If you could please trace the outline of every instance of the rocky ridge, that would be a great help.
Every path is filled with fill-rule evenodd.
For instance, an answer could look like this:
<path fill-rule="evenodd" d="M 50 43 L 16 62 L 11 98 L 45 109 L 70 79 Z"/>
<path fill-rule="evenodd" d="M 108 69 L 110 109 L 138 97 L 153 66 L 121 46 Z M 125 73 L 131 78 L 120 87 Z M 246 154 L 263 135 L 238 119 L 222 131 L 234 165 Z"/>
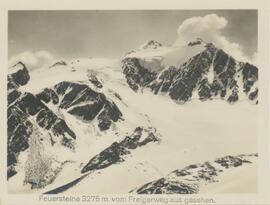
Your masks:
<path fill-rule="evenodd" d="M 94 76 L 89 76 L 89 82 L 98 89 L 91 88 L 87 83 L 79 82 L 71 82 L 65 81 L 44 89 L 36 94 L 22 91 L 20 87 L 25 85 L 29 82 L 30 78 L 29 72 L 24 64 L 20 62 L 11 68 L 8 77 L 8 146 L 8 169 L 7 174 L 8 178 L 12 177 L 17 174 L 18 170 L 22 165 L 25 172 L 25 184 L 31 184 L 31 188 L 40 188 L 52 183 L 64 165 L 70 159 L 59 159 L 62 157 L 52 154 L 62 147 L 69 152 L 74 152 L 76 148 L 76 141 L 77 135 L 69 126 L 66 122 L 62 112 L 66 112 L 87 123 L 91 123 L 94 119 L 97 123 L 100 131 L 108 130 L 115 121 L 122 120 L 122 113 L 113 101 L 109 99 L 102 93 L 97 91 L 103 84 Z M 26 155 L 26 161 L 20 162 L 23 155 Z"/>
<path fill-rule="evenodd" d="M 142 194 L 196 194 L 200 192 L 200 186 L 203 184 L 214 183 L 218 182 L 218 177 L 229 169 L 235 169 L 239 167 L 244 166 L 253 162 L 258 155 L 256 154 L 242 155 L 244 154 L 236 156 L 227 156 L 217 159 L 212 162 L 207 161 L 207 162 L 195 164 L 190 165 L 182 169 L 178 169 L 172 172 L 166 176 L 154 181 L 148 183 L 142 186 L 131 191 L 131 193 Z"/>
<path fill-rule="evenodd" d="M 98 154 L 91 159 L 89 161 L 84 167 L 81 172 L 83 173 L 94 170 L 103 169 L 112 165 L 115 164 L 125 161 L 125 156 L 131 154 L 132 150 L 139 148 L 139 147 L 147 145 L 149 143 L 159 142 L 160 140 L 159 134 L 157 134 L 155 129 L 151 128 L 147 128 L 137 127 L 134 131 L 130 136 L 126 136 L 123 140 L 119 142 L 115 142 Z"/>
<path fill-rule="evenodd" d="M 144 59 L 137 57 L 127 55 L 122 62 L 122 68 L 129 86 L 135 91 L 143 89 L 149 89 L 156 94 L 161 93 L 168 94 L 173 100 L 184 103 L 192 99 L 197 98 L 203 101 L 218 98 L 231 103 L 244 99 L 248 99 L 257 103 L 258 91 L 257 83 L 258 79 L 258 68 L 252 64 L 237 61 L 231 56 L 211 43 L 204 43 L 200 38 L 197 41 L 188 43 L 187 47 L 194 47 L 204 45 L 204 50 L 194 56 L 191 56 L 187 62 L 184 62 L 178 66 L 172 65 L 162 65 L 162 60 L 159 66 L 164 68 L 160 71 L 155 71 L 147 69 L 144 65 Z"/>

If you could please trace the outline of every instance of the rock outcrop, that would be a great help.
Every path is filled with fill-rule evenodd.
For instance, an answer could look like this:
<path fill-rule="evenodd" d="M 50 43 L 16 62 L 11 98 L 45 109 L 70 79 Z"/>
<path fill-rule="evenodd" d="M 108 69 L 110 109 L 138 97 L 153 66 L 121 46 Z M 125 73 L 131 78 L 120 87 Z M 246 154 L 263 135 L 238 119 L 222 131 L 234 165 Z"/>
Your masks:
<path fill-rule="evenodd" d="M 103 169 L 112 165 L 115 164 L 125 161 L 124 156 L 130 154 L 131 154 L 132 150 L 136 149 L 147 144 L 151 142 L 157 142 L 160 140 L 155 131 L 156 130 L 150 129 L 146 129 L 138 126 L 130 136 L 126 136 L 123 140 L 119 142 L 115 142 L 107 148 L 91 159 L 84 167 L 81 172 L 83 173 L 94 170 Z"/>
<path fill-rule="evenodd" d="M 242 154 L 237 156 L 227 156 L 219 158 L 212 162 L 207 162 L 195 164 L 190 165 L 182 169 L 178 169 L 172 172 L 166 176 L 154 181 L 148 183 L 142 186 L 131 191 L 131 193 L 142 194 L 196 194 L 200 192 L 200 186 L 203 184 L 213 183 L 217 183 L 219 176 L 226 172 L 228 168 L 229 169 L 233 169 L 248 164 L 253 163 L 254 159 L 259 155 L 255 154 L 246 155 Z"/>

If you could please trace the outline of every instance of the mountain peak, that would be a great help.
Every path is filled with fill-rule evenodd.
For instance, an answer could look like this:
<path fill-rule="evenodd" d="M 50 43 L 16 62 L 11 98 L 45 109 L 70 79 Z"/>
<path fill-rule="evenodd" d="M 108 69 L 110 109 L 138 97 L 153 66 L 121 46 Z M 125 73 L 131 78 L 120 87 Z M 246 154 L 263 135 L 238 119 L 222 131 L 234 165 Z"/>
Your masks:
<path fill-rule="evenodd" d="M 202 45 L 207 48 L 215 48 L 215 45 L 213 43 L 204 41 L 202 38 L 198 37 L 193 40 L 187 43 L 189 44 L 186 44 L 190 47 L 196 46 L 198 45 Z"/>
<path fill-rule="evenodd" d="M 203 44 L 204 42 L 202 38 L 198 38 L 194 39 L 194 40 L 189 42 L 188 45 L 188 46 L 192 46 L 199 45 Z"/>
<path fill-rule="evenodd" d="M 151 40 L 147 42 L 139 47 L 141 49 L 156 49 L 163 46 L 160 42 L 153 40 Z"/>
<path fill-rule="evenodd" d="M 26 68 L 25 64 L 20 61 L 19 62 L 15 64 L 8 69 L 8 73 L 11 74 L 19 71 L 20 70 L 26 69 Z"/>
<path fill-rule="evenodd" d="M 62 60 L 60 61 L 59 61 L 55 63 L 48 68 L 51 68 L 57 66 L 62 66 L 60 65 L 65 66 L 68 64 L 63 60 Z"/>
<path fill-rule="evenodd" d="M 28 71 L 26 67 L 22 62 L 18 62 L 18 63 L 11 67 L 8 72 L 9 72 L 8 77 L 9 81 L 8 86 L 9 89 L 17 88 L 15 87 L 26 85 L 30 79 L 30 76 Z"/>
<path fill-rule="evenodd" d="M 18 63 L 13 66 L 20 65 L 24 67 L 25 67 L 25 64 L 23 62 L 19 61 Z"/>

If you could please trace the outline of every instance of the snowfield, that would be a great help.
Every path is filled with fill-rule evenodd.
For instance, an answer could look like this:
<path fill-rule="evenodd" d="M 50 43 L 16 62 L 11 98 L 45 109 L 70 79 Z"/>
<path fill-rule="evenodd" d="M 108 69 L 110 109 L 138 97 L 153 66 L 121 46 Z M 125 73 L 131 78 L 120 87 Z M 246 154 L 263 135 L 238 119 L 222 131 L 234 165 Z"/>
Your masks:
<path fill-rule="evenodd" d="M 62 186 L 82 176 L 80 171 L 89 160 L 114 142 L 121 140 L 138 126 L 154 127 L 161 137 L 160 143 L 153 143 L 132 151 L 131 155 L 126 156 L 125 161 L 106 168 L 88 173 L 82 180 L 65 190 L 65 194 L 122 193 L 128 193 L 133 189 L 149 182 L 165 176 L 173 170 L 183 168 L 191 164 L 214 160 L 222 156 L 257 153 L 258 121 L 258 106 L 247 100 L 240 101 L 232 105 L 224 101 L 214 99 L 210 101 L 201 102 L 195 98 L 181 106 L 165 95 L 155 95 L 147 89 L 136 93 L 130 89 L 121 70 L 119 61 L 107 59 L 78 59 L 70 61 L 66 61 L 67 65 L 57 65 L 51 68 L 34 70 L 30 72 L 30 82 L 18 89 L 36 94 L 46 88 L 51 87 L 62 81 L 86 82 L 93 87 L 88 81 L 89 73 L 94 73 L 103 84 L 103 88 L 92 88 L 105 94 L 116 103 L 123 114 L 123 120 L 116 122 L 112 130 L 101 132 L 98 128 L 96 122 L 87 123 L 60 109 L 59 111 L 62 117 L 77 135 L 75 152 L 68 155 L 69 160 L 65 165 L 53 183 L 41 189 L 31 189 L 23 183 L 24 175 L 23 170 L 8 181 L 9 193 L 44 193 Z M 205 185 L 201 187 L 201 193 L 256 193 L 257 173 L 257 164 L 255 162 L 249 165 L 233 169 L 221 175 L 218 182 Z M 174 54 L 164 47 L 159 50 L 163 57 L 165 52 L 167 57 L 162 59 L 164 63 L 174 61 Z M 179 54 L 176 63 L 188 61 L 187 56 L 192 56 L 201 50 L 197 46 L 198 50 L 192 50 L 179 59 Z M 153 53 L 144 51 L 143 54 L 137 52 L 129 54 L 129 56 L 143 56 L 147 58 L 151 57 L 152 64 Z M 57 110 L 54 105 L 50 105 L 52 110 Z M 159 56 L 155 51 L 154 56 Z M 120 100 L 115 93 L 119 94 Z M 152 68 L 150 64 L 146 66 Z M 63 150 L 63 155 L 67 155 Z M 23 164 L 23 154 L 21 164 Z"/>

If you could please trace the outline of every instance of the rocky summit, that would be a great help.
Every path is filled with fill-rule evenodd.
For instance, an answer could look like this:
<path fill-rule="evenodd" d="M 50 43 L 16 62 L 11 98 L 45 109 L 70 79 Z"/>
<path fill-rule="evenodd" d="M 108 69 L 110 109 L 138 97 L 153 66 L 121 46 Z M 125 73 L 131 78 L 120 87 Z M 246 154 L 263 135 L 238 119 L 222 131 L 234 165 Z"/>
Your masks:
<path fill-rule="evenodd" d="M 133 55 L 131 58 L 129 54 L 123 60 L 123 65 L 122 67 L 128 84 L 134 91 L 138 91 L 140 89 L 149 89 L 156 94 L 161 93 L 167 93 L 172 99 L 183 103 L 195 98 L 197 98 L 203 101 L 218 98 L 233 103 L 239 100 L 246 98 L 257 103 L 258 91 L 257 83 L 258 79 L 258 68 L 251 64 L 237 61 L 233 57 L 226 53 L 221 49 L 219 49 L 210 43 L 206 43 L 203 50 L 194 56 L 192 56 L 186 61 L 179 65 L 162 65 L 162 60 L 160 66 L 165 66 L 162 70 L 157 72 L 143 67 L 145 59 L 140 56 Z M 202 39 L 195 42 L 190 42 L 187 47 L 194 46 L 194 47 L 203 44 Z"/>

